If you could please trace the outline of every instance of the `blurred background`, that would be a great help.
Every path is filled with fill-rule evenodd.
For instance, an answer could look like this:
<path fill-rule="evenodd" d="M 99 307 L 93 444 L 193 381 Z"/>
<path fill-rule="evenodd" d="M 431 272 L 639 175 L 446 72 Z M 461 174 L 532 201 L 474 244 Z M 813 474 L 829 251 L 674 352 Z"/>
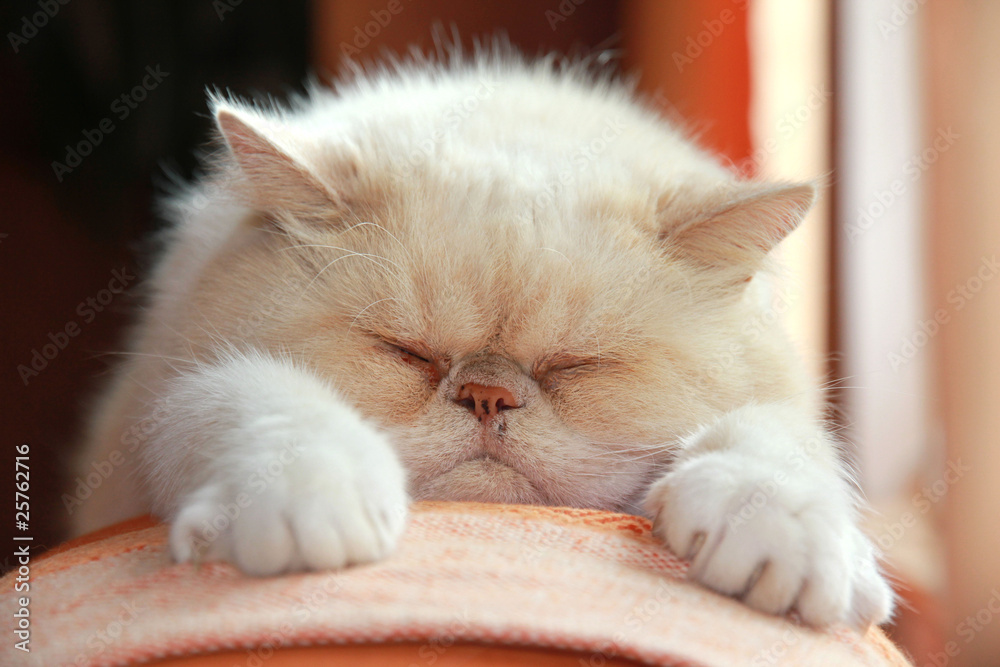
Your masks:
<path fill-rule="evenodd" d="M 820 179 L 827 187 L 811 218 L 780 248 L 789 269 L 785 288 L 775 300 L 774 314 L 786 318 L 815 374 L 831 383 L 831 409 L 844 431 L 862 488 L 873 508 L 864 521 L 891 568 L 904 603 L 890 632 L 917 665 L 999 665 L 1000 659 L 1000 284 L 1000 186 L 996 178 L 1000 139 L 1000 2 L 976 0 L 690 0 L 515 0 L 475 3 L 444 0 L 372 0 L 313 2 L 36 0 L 6 2 L 0 10 L 5 42 L 0 51 L 0 267 L 2 303 L 0 401 L 8 478 L 14 480 L 15 446 L 30 445 L 30 533 L 36 554 L 59 542 L 82 481 L 67 470 L 81 416 L 119 346 L 150 258 L 149 236 L 161 227 L 154 201 L 169 174 L 192 177 L 196 152 L 211 136 L 204 95 L 208 86 L 280 100 L 299 91 L 308 76 L 330 77 L 345 58 L 376 59 L 385 51 L 432 50 L 434 25 L 455 28 L 465 44 L 501 31 L 525 53 L 602 54 L 612 66 L 637 77 L 639 90 L 667 116 L 687 127 L 734 169 L 751 178 Z M 16 534 L 13 508 L 6 506 L 0 540 Z"/>

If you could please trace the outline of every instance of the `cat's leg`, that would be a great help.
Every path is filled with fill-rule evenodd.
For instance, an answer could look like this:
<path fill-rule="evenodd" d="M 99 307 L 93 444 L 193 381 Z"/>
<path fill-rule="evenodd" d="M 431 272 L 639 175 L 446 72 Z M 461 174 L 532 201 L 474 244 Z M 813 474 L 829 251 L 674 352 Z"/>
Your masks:
<path fill-rule="evenodd" d="M 287 361 L 256 353 L 236 356 L 184 373 L 168 383 L 166 402 L 170 407 L 143 451 L 143 473 L 152 490 L 153 510 L 170 521 L 170 548 L 176 560 L 227 559 L 249 574 L 266 575 L 296 569 L 323 569 L 376 560 L 391 552 L 404 527 L 408 502 L 403 469 L 386 436 L 365 421 L 321 380 Z"/>
<path fill-rule="evenodd" d="M 788 405 L 750 405 L 729 413 L 684 439 L 672 469 L 651 488 L 644 505 L 650 517 L 656 518 L 654 531 L 679 556 L 691 561 L 689 577 L 719 592 L 740 597 L 750 606 L 772 613 L 783 613 L 794 606 L 806 622 L 820 627 L 843 621 L 858 628 L 887 620 L 893 608 L 893 593 L 879 571 L 872 545 L 856 526 L 856 500 L 829 433 Z"/>

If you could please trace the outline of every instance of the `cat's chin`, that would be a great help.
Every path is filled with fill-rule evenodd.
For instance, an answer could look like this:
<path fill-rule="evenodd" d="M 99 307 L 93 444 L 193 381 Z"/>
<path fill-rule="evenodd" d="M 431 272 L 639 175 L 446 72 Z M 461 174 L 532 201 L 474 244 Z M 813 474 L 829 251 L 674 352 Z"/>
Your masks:
<path fill-rule="evenodd" d="M 415 496 L 422 499 L 529 504 L 549 504 L 547 499 L 526 476 L 508 465 L 490 457 L 484 456 L 462 462 L 447 472 L 429 481 L 416 490 Z"/>

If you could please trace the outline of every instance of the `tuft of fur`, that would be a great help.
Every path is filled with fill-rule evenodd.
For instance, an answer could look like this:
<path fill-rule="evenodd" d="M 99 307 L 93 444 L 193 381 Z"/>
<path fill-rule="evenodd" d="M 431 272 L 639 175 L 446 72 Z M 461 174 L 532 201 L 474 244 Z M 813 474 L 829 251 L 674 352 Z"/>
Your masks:
<path fill-rule="evenodd" d="M 821 415 L 820 398 L 768 308 L 768 253 L 799 223 L 815 198 L 812 185 L 742 182 L 633 98 L 627 87 L 549 59 L 533 64 L 497 54 L 444 63 L 405 61 L 351 79 L 332 90 L 317 88 L 290 108 L 268 108 L 218 95 L 211 100 L 221 139 L 205 176 L 166 203 L 173 224 L 128 356 L 94 414 L 82 460 L 89 462 L 121 449 L 127 461 L 75 514 L 79 532 L 149 509 L 171 522 L 171 548 L 178 561 L 219 557 L 255 575 L 372 561 L 389 553 L 404 526 L 408 498 L 537 503 L 645 512 L 669 547 L 692 560 L 692 577 L 767 612 L 799 611 L 811 624 L 882 622 L 891 611 L 892 596 L 855 521 L 855 499 Z M 516 404 L 481 421 L 459 399 L 468 386 L 501 387 Z"/>

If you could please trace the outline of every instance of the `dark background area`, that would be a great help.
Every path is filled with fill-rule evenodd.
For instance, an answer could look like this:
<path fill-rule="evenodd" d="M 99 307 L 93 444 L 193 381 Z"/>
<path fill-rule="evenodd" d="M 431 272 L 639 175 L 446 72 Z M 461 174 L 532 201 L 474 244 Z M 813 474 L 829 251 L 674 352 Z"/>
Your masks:
<path fill-rule="evenodd" d="M 0 191 L 0 268 L 4 321 L 0 331 L 3 443 L 8 455 L 2 467 L 13 488 L 15 446 L 27 443 L 30 449 L 30 530 L 36 552 L 59 542 L 69 515 L 59 495 L 73 486 L 69 468 L 84 409 L 120 347 L 140 280 L 150 262 L 150 236 L 162 224 L 155 213 L 155 197 L 171 172 L 188 179 L 196 167 L 195 151 L 211 137 L 204 92 L 211 85 L 245 94 L 271 94 L 279 99 L 302 87 L 309 60 L 306 2 L 300 0 L 278 3 L 245 3 L 220 16 L 211 2 L 43 2 L 53 17 L 37 2 L 4 2 L 1 22 L 5 38 L 0 53 Z M 15 533 L 12 503 L 5 501 L 0 536 Z M 124 293 L 114 294 L 107 288 L 118 272 L 128 284 Z M 70 153 L 71 148 L 80 155 L 78 166 Z"/>

